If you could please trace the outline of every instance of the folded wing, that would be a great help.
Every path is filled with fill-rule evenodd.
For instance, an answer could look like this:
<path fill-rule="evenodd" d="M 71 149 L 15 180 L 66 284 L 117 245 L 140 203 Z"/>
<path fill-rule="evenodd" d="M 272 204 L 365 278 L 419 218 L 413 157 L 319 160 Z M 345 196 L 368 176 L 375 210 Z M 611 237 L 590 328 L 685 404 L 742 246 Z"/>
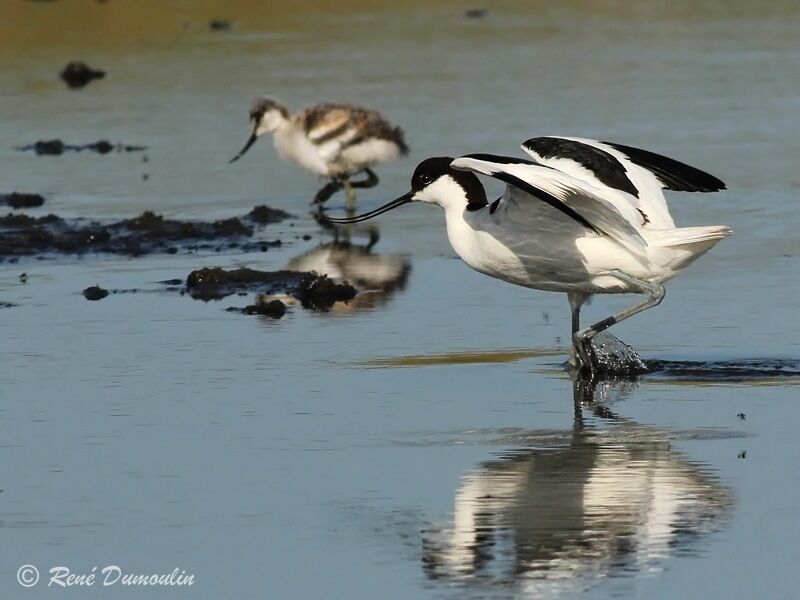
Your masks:
<path fill-rule="evenodd" d="M 670 158 L 633 147 L 585 138 L 548 136 L 528 139 L 521 148 L 539 163 L 553 167 L 604 190 L 605 197 L 619 207 L 624 204 L 632 205 L 641 213 L 647 224 L 654 228 L 670 228 L 675 226 L 663 193 L 664 189 L 679 191 L 710 192 L 725 189 L 725 184 L 714 176 Z"/>
<path fill-rule="evenodd" d="M 532 202 L 544 202 L 562 213 L 565 219 L 570 219 L 582 225 L 589 231 L 608 237 L 638 256 L 643 256 L 647 245 L 638 228 L 642 221 L 641 216 L 631 207 L 622 210 L 603 197 L 602 192 L 587 182 L 554 168 L 517 158 L 483 154 L 474 154 L 455 159 L 451 165 L 455 169 L 467 170 L 495 178 L 527 194 Z"/>

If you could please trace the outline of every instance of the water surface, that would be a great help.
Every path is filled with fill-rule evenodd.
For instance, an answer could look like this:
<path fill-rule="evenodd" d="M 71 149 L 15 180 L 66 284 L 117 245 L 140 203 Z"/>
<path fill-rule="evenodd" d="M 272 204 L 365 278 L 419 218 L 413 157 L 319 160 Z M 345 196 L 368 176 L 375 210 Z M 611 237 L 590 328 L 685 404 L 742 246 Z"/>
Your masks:
<path fill-rule="evenodd" d="M 265 253 L 230 252 L 129 257 L 58 257 L 0 265 L 0 300 L 17 305 L 0 310 L 0 500 L 2 597 L 22 597 L 15 575 L 21 564 L 68 565 L 78 573 L 115 563 L 132 572 L 168 572 L 178 566 L 196 575 L 193 589 L 137 590 L 158 597 L 392 598 L 489 597 L 788 597 L 796 587 L 800 510 L 797 464 L 798 241 L 796 214 L 800 56 L 798 8 L 790 2 L 624 7 L 615 3 L 568 2 L 556 8 L 504 1 L 481 19 L 464 19 L 464 4 L 341 2 L 336 4 L 227 2 L 224 15 L 216 3 L 47 3 L 6 1 L 0 23 L 0 189 L 44 193 L 48 203 L 29 213 L 116 219 L 150 210 L 181 218 L 211 219 L 243 214 L 263 202 L 299 215 L 268 230 L 287 243 Z M 379 220 L 379 241 L 367 251 L 369 231 L 354 232 L 351 252 L 331 251 L 332 236 L 309 218 L 307 205 L 320 183 L 279 159 L 265 141 L 234 165 L 225 164 L 246 138 L 249 99 L 270 92 L 296 107 L 322 100 L 356 101 L 377 108 L 406 129 L 412 156 L 379 169 L 382 185 L 359 195 L 360 206 L 373 207 L 406 191 L 414 164 L 427 156 L 487 152 L 514 154 L 524 138 L 555 133 L 610 139 L 675 156 L 722 177 L 730 192 L 670 198 L 679 224 L 728 224 L 737 232 L 670 284 L 664 304 L 613 329 L 647 359 L 735 366 L 785 364 L 790 376 L 703 377 L 682 371 L 578 390 L 562 370 L 570 318 L 565 297 L 510 287 L 472 272 L 454 258 L 443 234 L 443 216 L 429 207 L 409 206 Z M 279 322 L 228 313 L 242 298 L 205 303 L 167 291 L 162 283 L 204 266 L 282 268 L 295 262 L 375 275 L 373 295 L 321 315 L 295 307 Z M 32 156 L 15 147 L 55 136 L 75 144 L 103 139 L 147 146 L 148 163 L 138 154 Z M 72 92 L 55 75 L 73 58 L 108 71 L 106 78 Z M 631 298 L 596 298 L 586 318 L 602 318 Z M 79 291 L 96 283 L 111 290 L 139 290 L 88 303 Z M 118 597 L 125 589 L 70 590 L 73 597 Z M 209 32 L 210 18 L 231 18 L 231 31 Z M 31 599 L 59 593 L 40 584 L 24 593 Z"/>

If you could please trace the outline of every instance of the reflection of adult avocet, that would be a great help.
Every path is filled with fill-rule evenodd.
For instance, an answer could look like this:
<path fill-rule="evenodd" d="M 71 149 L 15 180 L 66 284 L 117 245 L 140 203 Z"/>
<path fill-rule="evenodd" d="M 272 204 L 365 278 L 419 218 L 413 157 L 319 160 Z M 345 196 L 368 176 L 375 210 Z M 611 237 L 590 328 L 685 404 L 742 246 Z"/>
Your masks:
<path fill-rule="evenodd" d="M 605 411 L 601 414 L 615 421 L 609 428 L 586 426 L 578 403 L 573 430 L 558 438 L 552 431 L 542 432 L 531 431 L 514 438 L 536 447 L 517 450 L 486 462 L 464 476 L 456 493 L 452 525 L 423 533 L 423 565 L 429 577 L 465 583 L 513 585 L 535 597 L 551 592 L 581 589 L 594 580 L 615 573 L 658 569 L 664 559 L 691 548 L 699 540 L 698 535 L 715 530 L 731 502 L 730 492 L 706 470 L 672 449 L 665 433 L 617 418 Z"/>

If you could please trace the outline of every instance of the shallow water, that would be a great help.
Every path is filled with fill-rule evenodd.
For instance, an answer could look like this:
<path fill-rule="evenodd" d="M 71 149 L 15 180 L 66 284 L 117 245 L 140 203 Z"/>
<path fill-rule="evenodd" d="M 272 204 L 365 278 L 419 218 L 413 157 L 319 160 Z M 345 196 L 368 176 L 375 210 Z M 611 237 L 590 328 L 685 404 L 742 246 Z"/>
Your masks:
<path fill-rule="evenodd" d="M 240 215 L 265 202 L 301 217 L 266 229 L 286 243 L 265 253 L 207 252 L 132 258 L 111 256 L 55 257 L 0 264 L 0 316 L 0 459 L 0 596 L 22 596 L 15 576 L 20 565 L 66 565 L 79 574 L 114 563 L 133 573 L 193 572 L 194 588 L 140 591 L 160 597 L 551 597 L 788 597 L 796 587 L 800 528 L 798 472 L 798 238 L 796 217 L 800 54 L 795 3 L 671 4 L 669 9 L 576 2 L 549 9 L 509 1 L 477 20 L 463 18 L 464 5 L 348 2 L 322 13 L 307 3 L 228 3 L 225 15 L 212 2 L 75 4 L 6 1 L 0 29 L 0 190 L 45 193 L 47 204 L 29 213 L 119 220 L 150 210 L 178 218 L 212 219 Z M 248 102 L 257 93 L 273 93 L 295 106 L 328 98 L 373 105 L 406 129 L 412 153 L 407 160 L 379 168 L 382 186 L 359 195 L 360 206 L 370 207 L 406 191 L 412 167 L 425 156 L 483 151 L 510 154 L 529 135 L 557 133 L 612 139 L 676 156 L 722 177 L 730 192 L 671 198 L 679 224 L 727 224 L 737 231 L 670 285 L 662 305 L 612 329 L 658 371 L 635 381 L 577 387 L 563 372 L 570 319 L 563 296 L 518 289 L 477 275 L 453 258 L 436 210 L 412 205 L 380 219 L 377 244 L 338 257 L 335 268 L 374 274 L 372 294 L 321 315 L 293 306 L 280 322 L 225 312 L 247 300 L 236 296 L 204 304 L 160 284 L 205 266 L 277 269 L 293 264 L 327 264 L 331 238 L 307 214 L 318 181 L 278 159 L 265 141 L 234 165 L 225 164 L 246 139 Z M 75 145 L 102 140 L 147 146 L 146 154 L 34 156 L 15 147 L 57 137 Z M 107 71 L 107 77 L 73 92 L 56 75 L 74 58 Z M 631 298 L 597 298 L 585 314 L 599 319 Z M 90 304 L 79 292 L 94 283 L 120 292 Z M 74 597 L 118 597 L 127 592 L 119 586 L 71 592 Z M 209 32 L 210 18 L 231 18 L 230 31 Z M 54 594 L 42 580 L 26 597 Z M 351 242 L 366 246 L 370 232 L 361 229 Z"/>

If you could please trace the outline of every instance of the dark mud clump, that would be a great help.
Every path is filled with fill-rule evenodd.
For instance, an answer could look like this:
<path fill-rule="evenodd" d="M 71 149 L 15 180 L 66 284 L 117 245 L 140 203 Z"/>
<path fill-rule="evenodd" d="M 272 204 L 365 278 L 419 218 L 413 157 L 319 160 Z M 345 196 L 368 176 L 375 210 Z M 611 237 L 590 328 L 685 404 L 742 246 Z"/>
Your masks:
<path fill-rule="evenodd" d="M 29 146 L 21 147 L 21 151 L 33 150 L 38 155 L 59 155 L 63 153 L 65 149 L 65 144 L 59 139 L 55 139 L 51 140 L 40 140 Z"/>
<path fill-rule="evenodd" d="M 468 19 L 481 19 L 487 16 L 488 12 L 487 9 L 481 8 L 475 8 L 471 9 L 467 9 L 464 13 L 464 16 Z"/>
<path fill-rule="evenodd" d="M 4 202 L 13 209 L 30 208 L 34 208 L 42 206 L 45 201 L 44 197 L 38 194 L 30 193 L 13 192 L 9 194 L 0 194 L 0 202 Z"/>
<path fill-rule="evenodd" d="M 112 152 L 138 152 L 146 150 L 146 146 L 130 145 L 119 143 L 114 144 L 106 140 L 100 140 L 96 142 L 87 144 L 68 144 L 59 139 L 54 139 L 50 140 L 40 140 L 25 146 L 18 147 L 17 151 L 26 152 L 32 151 L 39 156 L 56 156 L 68 151 L 75 152 L 91 151 L 100 154 L 108 154 Z"/>
<path fill-rule="evenodd" d="M 286 312 L 286 306 L 281 300 L 269 300 L 271 301 L 257 302 L 252 305 L 248 306 L 243 309 L 243 314 L 254 315 L 258 315 L 267 316 L 276 319 L 282 318 Z"/>
<path fill-rule="evenodd" d="M 97 285 L 91 286 L 83 290 L 83 295 L 87 300 L 92 301 L 97 301 L 101 300 L 109 295 L 108 290 L 102 288 Z"/>
<path fill-rule="evenodd" d="M 285 270 L 268 272 L 245 268 L 227 270 L 217 267 L 200 269 L 190 273 L 186 281 L 186 287 L 190 295 L 194 298 L 206 301 L 221 299 L 232 294 L 258 291 L 267 294 L 290 291 L 297 288 L 307 273 Z"/>
<path fill-rule="evenodd" d="M 288 213 L 280 209 L 271 208 L 265 205 L 261 205 L 253 208 L 246 216 L 246 218 L 255 223 L 261 224 L 263 225 L 277 223 L 293 216 Z"/>
<path fill-rule="evenodd" d="M 215 19 L 209 22 L 209 29 L 213 31 L 226 31 L 231 29 L 231 23 L 229 20 L 221 19 Z"/>
<path fill-rule="evenodd" d="M 356 289 L 347 282 L 337 283 L 326 275 L 320 276 L 316 276 L 304 279 L 293 294 L 300 300 L 302 306 L 307 309 L 327 311 L 338 301 L 350 302 L 356 295 Z"/>
<path fill-rule="evenodd" d="M 83 62 L 79 61 L 74 61 L 67 64 L 60 74 L 61 79 L 72 89 L 77 89 L 82 88 L 95 79 L 102 79 L 106 75 L 105 71 L 94 69 L 90 67 Z"/>
<path fill-rule="evenodd" d="M 186 285 L 191 297 L 207 301 L 220 299 L 230 295 L 257 291 L 267 296 L 279 293 L 285 293 L 298 299 L 304 308 L 313 310 L 328 311 L 336 302 L 343 301 L 348 302 L 356 297 L 356 289 L 347 282 L 337 283 L 326 276 L 311 272 L 302 272 L 286 270 L 268 272 L 245 268 L 227 270 L 220 268 L 204 268 L 188 274 Z"/>
<path fill-rule="evenodd" d="M 40 217 L 10 213 L 0 219 L 0 263 L 6 257 L 65 254 L 105 253 L 135 256 L 158 252 L 174 254 L 180 251 L 194 252 L 208 250 L 217 252 L 234 248 L 244 251 L 263 251 L 272 246 L 281 245 L 280 239 L 275 241 L 252 239 L 256 230 L 245 218 L 236 217 L 208 222 L 173 220 L 148 211 L 135 218 L 107 223 L 77 219 L 67 220 L 52 214 Z"/>
<path fill-rule="evenodd" d="M 254 315 L 265 316 L 274 319 L 281 319 L 285 314 L 287 310 L 286 306 L 282 301 L 275 299 L 270 300 L 260 295 L 259 294 L 254 304 L 242 308 L 230 307 L 227 312 L 236 312 L 247 315 Z"/>

